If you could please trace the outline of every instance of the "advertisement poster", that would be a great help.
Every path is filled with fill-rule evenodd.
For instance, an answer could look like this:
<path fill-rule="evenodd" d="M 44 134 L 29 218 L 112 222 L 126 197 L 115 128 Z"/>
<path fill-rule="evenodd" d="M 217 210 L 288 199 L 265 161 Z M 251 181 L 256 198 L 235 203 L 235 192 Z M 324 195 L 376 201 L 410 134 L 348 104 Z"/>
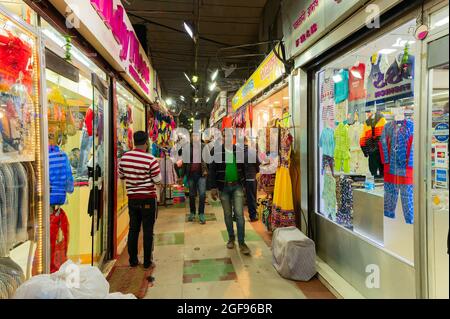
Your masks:
<path fill-rule="evenodd" d="M 448 187 L 448 173 L 447 169 L 436 169 L 435 172 L 435 187 L 438 188 L 443 188 L 447 189 Z"/>
<path fill-rule="evenodd" d="M 436 169 L 437 168 L 443 168 L 448 169 L 448 145 L 446 144 L 435 144 L 435 158 L 434 160 Z"/>

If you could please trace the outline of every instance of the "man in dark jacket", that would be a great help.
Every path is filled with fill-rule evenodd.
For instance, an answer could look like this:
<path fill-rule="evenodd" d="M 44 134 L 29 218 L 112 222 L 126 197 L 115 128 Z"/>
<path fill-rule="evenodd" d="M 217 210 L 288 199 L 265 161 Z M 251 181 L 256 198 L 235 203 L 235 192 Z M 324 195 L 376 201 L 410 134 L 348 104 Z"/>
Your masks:
<path fill-rule="evenodd" d="M 203 147 L 201 143 L 199 134 L 192 134 L 190 146 L 190 160 L 183 163 L 182 172 L 182 176 L 186 176 L 187 178 L 189 188 L 189 192 L 190 214 L 188 220 L 192 223 L 195 219 L 196 213 L 196 203 L 197 191 L 199 195 L 199 211 L 198 209 L 199 220 L 201 224 L 206 224 L 205 213 L 206 187 L 208 171 L 208 168 L 203 159 L 202 152 Z M 182 155 L 182 149 L 178 154 Z"/>
<path fill-rule="evenodd" d="M 245 222 L 243 213 L 245 176 L 245 166 L 244 162 L 245 154 L 245 149 L 241 146 L 227 146 L 223 145 L 221 141 L 217 140 L 214 148 L 211 153 L 213 157 L 212 161 L 209 165 L 208 182 L 208 189 L 211 189 L 211 195 L 213 199 L 217 199 L 218 191 L 220 192 L 220 198 L 224 213 L 224 217 L 229 239 L 227 245 L 227 249 L 234 249 L 235 245 L 235 235 L 233 221 L 233 210 L 236 218 L 238 241 L 241 252 L 246 255 L 250 255 L 250 250 L 245 242 Z M 218 150 L 219 154 L 213 153 Z"/>
<path fill-rule="evenodd" d="M 246 136 L 245 141 L 245 173 L 246 177 L 245 188 L 248 210 L 250 221 L 254 222 L 258 221 L 257 212 L 256 202 L 257 192 L 257 187 L 256 176 L 259 171 L 259 162 L 256 148 Z"/>

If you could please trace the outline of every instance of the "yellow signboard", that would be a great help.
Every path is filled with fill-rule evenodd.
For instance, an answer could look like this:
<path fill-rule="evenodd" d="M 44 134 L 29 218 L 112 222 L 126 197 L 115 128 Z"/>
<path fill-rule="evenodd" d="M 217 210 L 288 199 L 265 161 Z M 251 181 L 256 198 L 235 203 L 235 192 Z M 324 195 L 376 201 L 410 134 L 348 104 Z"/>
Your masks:
<path fill-rule="evenodd" d="M 242 86 L 233 98 L 232 103 L 233 110 L 235 111 L 248 102 L 281 77 L 285 70 L 283 62 L 279 60 L 273 51 L 266 57 L 266 58 L 258 68 L 247 81 L 244 86 Z M 280 47 L 281 46 L 277 46 L 274 50 L 278 50 L 277 51 L 281 57 Z"/>

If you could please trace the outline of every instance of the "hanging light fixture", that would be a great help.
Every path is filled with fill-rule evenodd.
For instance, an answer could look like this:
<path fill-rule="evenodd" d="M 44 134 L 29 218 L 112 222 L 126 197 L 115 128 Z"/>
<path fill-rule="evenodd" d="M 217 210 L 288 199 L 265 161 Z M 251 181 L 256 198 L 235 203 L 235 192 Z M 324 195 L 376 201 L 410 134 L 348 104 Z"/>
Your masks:
<path fill-rule="evenodd" d="M 193 29 L 188 23 L 184 22 L 183 24 L 184 28 L 188 34 L 194 41 L 195 43 L 196 41 L 196 39 L 195 38 Z"/>
<path fill-rule="evenodd" d="M 192 82 L 195 83 L 199 82 L 198 81 L 198 76 L 194 75 L 192 78 Z"/>
<path fill-rule="evenodd" d="M 219 71 L 217 68 L 212 74 L 211 76 L 211 80 L 214 81 L 215 81 L 218 75 Z"/>

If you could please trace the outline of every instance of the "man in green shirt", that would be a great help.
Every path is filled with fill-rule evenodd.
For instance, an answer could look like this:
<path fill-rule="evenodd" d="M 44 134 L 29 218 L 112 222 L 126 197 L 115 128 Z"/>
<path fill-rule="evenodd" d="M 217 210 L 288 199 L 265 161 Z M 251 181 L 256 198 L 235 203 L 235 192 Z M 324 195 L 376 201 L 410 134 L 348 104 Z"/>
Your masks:
<path fill-rule="evenodd" d="M 251 251 L 245 242 L 245 223 L 243 211 L 244 203 L 245 167 L 243 161 L 238 163 L 237 158 L 244 158 L 244 147 L 231 146 L 226 148 L 223 144 L 215 147 L 211 154 L 214 159 L 209 166 L 208 181 L 208 189 L 211 189 L 211 195 L 215 200 L 218 195 L 218 191 L 220 191 L 220 198 L 224 213 L 224 217 L 229 239 L 227 246 L 228 249 L 234 249 L 235 245 L 235 235 L 233 219 L 233 211 L 235 215 L 237 227 L 237 234 L 240 251 L 246 255 L 250 255 Z M 213 153 L 216 149 L 220 150 L 218 155 Z M 238 157 L 236 154 L 243 155 Z M 218 144 L 223 141 L 217 141 Z"/>

